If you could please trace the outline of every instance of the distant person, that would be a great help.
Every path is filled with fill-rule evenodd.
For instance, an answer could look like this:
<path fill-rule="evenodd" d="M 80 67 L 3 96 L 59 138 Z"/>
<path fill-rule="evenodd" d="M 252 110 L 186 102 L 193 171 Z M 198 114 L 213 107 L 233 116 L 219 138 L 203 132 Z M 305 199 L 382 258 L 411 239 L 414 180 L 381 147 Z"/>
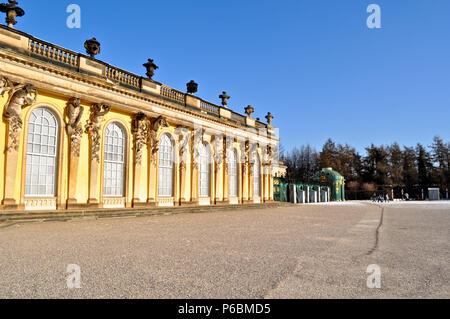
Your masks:
<path fill-rule="evenodd" d="M 405 200 L 408 201 L 409 201 L 409 194 L 407 193 L 405 193 Z"/>
<path fill-rule="evenodd" d="M 375 202 L 377 201 L 377 196 L 375 192 L 372 196 L 372 201 Z"/>
<path fill-rule="evenodd" d="M 389 195 L 387 194 L 386 193 L 385 198 L 386 203 L 389 203 L 390 201 Z"/>

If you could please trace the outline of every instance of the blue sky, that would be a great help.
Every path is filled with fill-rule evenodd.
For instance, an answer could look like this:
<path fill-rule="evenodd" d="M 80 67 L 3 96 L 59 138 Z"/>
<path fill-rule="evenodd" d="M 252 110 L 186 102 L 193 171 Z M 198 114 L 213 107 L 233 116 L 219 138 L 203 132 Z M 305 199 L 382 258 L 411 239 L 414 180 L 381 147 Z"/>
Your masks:
<path fill-rule="evenodd" d="M 407 0 L 281 0 L 277 1 L 253 0 L 132 1 L 97 1 L 77 0 L 65 1 L 39 0 L 20 0 L 19 5 L 25 9 L 26 15 L 20 18 L 16 28 L 48 41 L 75 51 L 84 52 L 83 41 L 94 36 L 102 43 L 102 51 L 98 58 L 118 67 L 142 75 L 146 74 L 142 64 L 152 57 L 159 66 L 154 79 L 180 90 L 185 90 L 185 84 L 192 79 L 199 83 L 199 96 L 219 105 L 218 95 L 225 89 L 231 97 L 229 108 L 242 113 L 245 106 L 250 104 L 256 108 L 255 116 L 263 119 L 269 110 L 275 116 L 274 125 L 280 128 L 281 141 L 287 149 L 309 143 L 319 150 L 329 136 L 339 143 L 349 143 L 361 151 L 370 144 L 389 144 L 396 141 L 401 145 L 430 144 L 435 134 L 450 141 L 450 0 L 411 1 Z M 72 3 L 81 5 L 82 29 L 66 28 L 66 7 Z M 375 3 L 381 7 L 382 29 L 367 29 L 367 5 Z"/>

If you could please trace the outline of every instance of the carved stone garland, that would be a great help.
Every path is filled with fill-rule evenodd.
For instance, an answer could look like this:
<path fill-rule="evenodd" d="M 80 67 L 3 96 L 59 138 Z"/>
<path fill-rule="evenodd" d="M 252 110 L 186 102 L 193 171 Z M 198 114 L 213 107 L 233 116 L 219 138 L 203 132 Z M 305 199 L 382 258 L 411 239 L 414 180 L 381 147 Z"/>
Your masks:
<path fill-rule="evenodd" d="M 142 161 L 142 156 L 143 150 L 147 141 L 148 129 L 149 123 L 145 114 L 139 111 L 134 117 L 132 123 L 132 128 L 135 140 L 134 146 L 135 152 L 135 163 L 140 165 Z"/>
<path fill-rule="evenodd" d="M 169 126 L 165 117 L 161 116 L 160 116 L 151 123 L 151 125 L 148 136 L 148 141 L 149 147 L 151 151 L 151 156 L 150 160 L 153 165 L 156 166 L 156 155 L 159 150 L 159 140 L 157 139 L 157 135 L 160 129 L 164 128 L 165 127 L 169 127 Z"/>
<path fill-rule="evenodd" d="M 100 159 L 101 139 L 101 126 L 104 116 L 111 110 L 110 106 L 107 106 L 101 103 L 92 105 L 91 110 L 91 114 L 90 118 L 87 123 L 86 128 L 86 133 L 88 133 L 91 141 L 91 153 L 92 159 L 99 163 Z"/>
<path fill-rule="evenodd" d="M 5 93 L 9 90 L 13 88 L 13 86 L 9 79 L 5 77 L 0 75 L 0 96 L 4 97 L 4 93 Z"/>
<path fill-rule="evenodd" d="M 256 143 L 249 143 L 249 151 L 248 149 L 249 163 L 250 175 L 253 175 L 254 171 L 255 163 L 255 159 L 257 155 L 257 150 L 258 144 Z"/>
<path fill-rule="evenodd" d="M 228 137 L 228 135 L 224 141 L 225 154 L 227 155 L 227 160 L 225 164 L 225 172 L 227 176 L 229 173 L 230 162 L 229 159 L 229 154 L 234 151 L 233 148 L 234 138 Z"/>
<path fill-rule="evenodd" d="M 69 100 L 67 104 L 66 111 L 68 122 L 66 125 L 66 130 L 68 135 L 70 139 L 70 143 L 71 155 L 78 157 L 80 156 L 80 145 L 83 132 L 81 121 L 82 116 L 85 109 L 80 105 L 80 99 L 74 97 Z"/>
<path fill-rule="evenodd" d="M 180 167 L 183 171 L 184 170 L 186 169 L 187 155 L 188 148 L 190 140 L 190 132 L 189 128 L 182 126 L 183 127 L 179 127 L 175 130 L 175 134 L 180 137 L 179 147 L 180 163 Z"/>
<path fill-rule="evenodd" d="M 22 116 L 22 109 L 31 105 L 36 102 L 38 95 L 36 88 L 30 84 L 12 86 L 8 79 L 1 77 L 0 80 L 1 87 L 0 88 L 1 95 L 3 96 L 5 92 L 9 90 L 9 97 L 4 108 L 3 118 L 9 123 L 9 137 L 8 141 L 7 152 L 15 151 L 19 151 L 19 140 L 23 125 Z"/>
<path fill-rule="evenodd" d="M 241 150 L 241 162 L 243 165 L 243 174 L 246 174 L 247 172 L 247 164 L 249 161 L 249 151 L 250 145 L 249 141 L 244 141 L 246 142 L 241 142 L 240 146 Z"/>
<path fill-rule="evenodd" d="M 192 146 L 193 158 L 193 165 L 194 169 L 198 169 L 199 168 L 200 154 L 199 150 L 204 140 L 204 130 L 201 128 L 197 128 L 199 129 L 195 129 L 193 135 L 194 135 L 193 140 Z"/>
<path fill-rule="evenodd" d="M 215 136 L 215 138 L 213 142 L 214 152 L 214 159 L 216 164 L 215 167 L 215 172 L 217 173 L 219 170 L 220 166 L 223 162 L 223 156 L 224 140 L 223 135 L 217 135 L 219 136 Z"/>

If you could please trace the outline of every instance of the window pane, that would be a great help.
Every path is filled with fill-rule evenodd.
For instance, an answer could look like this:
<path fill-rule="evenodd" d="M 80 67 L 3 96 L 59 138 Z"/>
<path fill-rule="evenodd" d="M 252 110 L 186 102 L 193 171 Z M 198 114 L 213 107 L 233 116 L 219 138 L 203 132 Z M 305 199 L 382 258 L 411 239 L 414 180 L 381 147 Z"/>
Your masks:
<path fill-rule="evenodd" d="M 237 159 L 237 155 L 235 150 L 234 150 L 229 153 L 229 164 L 228 162 L 229 168 L 229 196 L 232 197 L 237 197 L 238 195 L 238 170 Z"/>
<path fill-rule="evenodd" d="M 105 131 L 105 143 L 104 166 L 104 179 L 103 194 L 107 197 L 123 197 L 125 186 L 124 182 L 125 166 L 125 155 L 126 139 L 125 132 L 119 124 L 115 123 L 110 123 Z"/>
<path fill-rule="evenodd" d="M 173 182 L 174 172 L 173 168 L 174 152 L 174 148 L 172 140 L 168 134 L 163 134 L 160 140 L 159 154 L 158 187 L 158 196 L 163 197 L 173 197 Z"/>
<path fill-rule="evenodd" d="M 260 174 L 261 174 L 259 157 L 256 155 L 255 154 L 254 167 L 254 196 L 259 197 L 261 192 L 260 191 Z"/>
<path fill-rule="evenodd" d="M 200 153 L 199 164 L 199 196 L 204 198 L 206 197 L 210 197 L 210 153 L 207 145 L 200 145 L 199 155 Z"/>
<path fill-rule="evenodd" d="M 56 196 L 55 189 L 57 145 L 58 141 L 57 133 L 59 129 L 56 117 L 53 112 L 45 108 L 39 108 L 34 110 L 30 117 L 28 127 L 26 165 L 25 196 L 30 197 L 52 197 Z"/>

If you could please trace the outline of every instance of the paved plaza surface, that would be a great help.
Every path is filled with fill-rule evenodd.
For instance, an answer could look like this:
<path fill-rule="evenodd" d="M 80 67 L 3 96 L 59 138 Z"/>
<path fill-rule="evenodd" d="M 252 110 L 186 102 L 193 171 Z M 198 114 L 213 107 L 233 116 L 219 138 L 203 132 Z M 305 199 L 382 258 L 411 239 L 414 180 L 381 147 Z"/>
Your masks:
<path fill-rule="evenodd" d="M 341 204 L 316 204 L 276 208 L 136 218 L 22 224 L 0 229 L 0 298 L 292 298 L 450 298 L 449 262 L 450 258 L 450 202 L 372 204 L 368 202 L 349 202 Z M 66 280 L 69 275 L 66 271 L 69 264 L 78 264 L 81 269 L 81 289 L 68 289 Z M 381 272 L 381 289 L 368 289 L 366 268 L 373 264 L 379 265 Z"/>

